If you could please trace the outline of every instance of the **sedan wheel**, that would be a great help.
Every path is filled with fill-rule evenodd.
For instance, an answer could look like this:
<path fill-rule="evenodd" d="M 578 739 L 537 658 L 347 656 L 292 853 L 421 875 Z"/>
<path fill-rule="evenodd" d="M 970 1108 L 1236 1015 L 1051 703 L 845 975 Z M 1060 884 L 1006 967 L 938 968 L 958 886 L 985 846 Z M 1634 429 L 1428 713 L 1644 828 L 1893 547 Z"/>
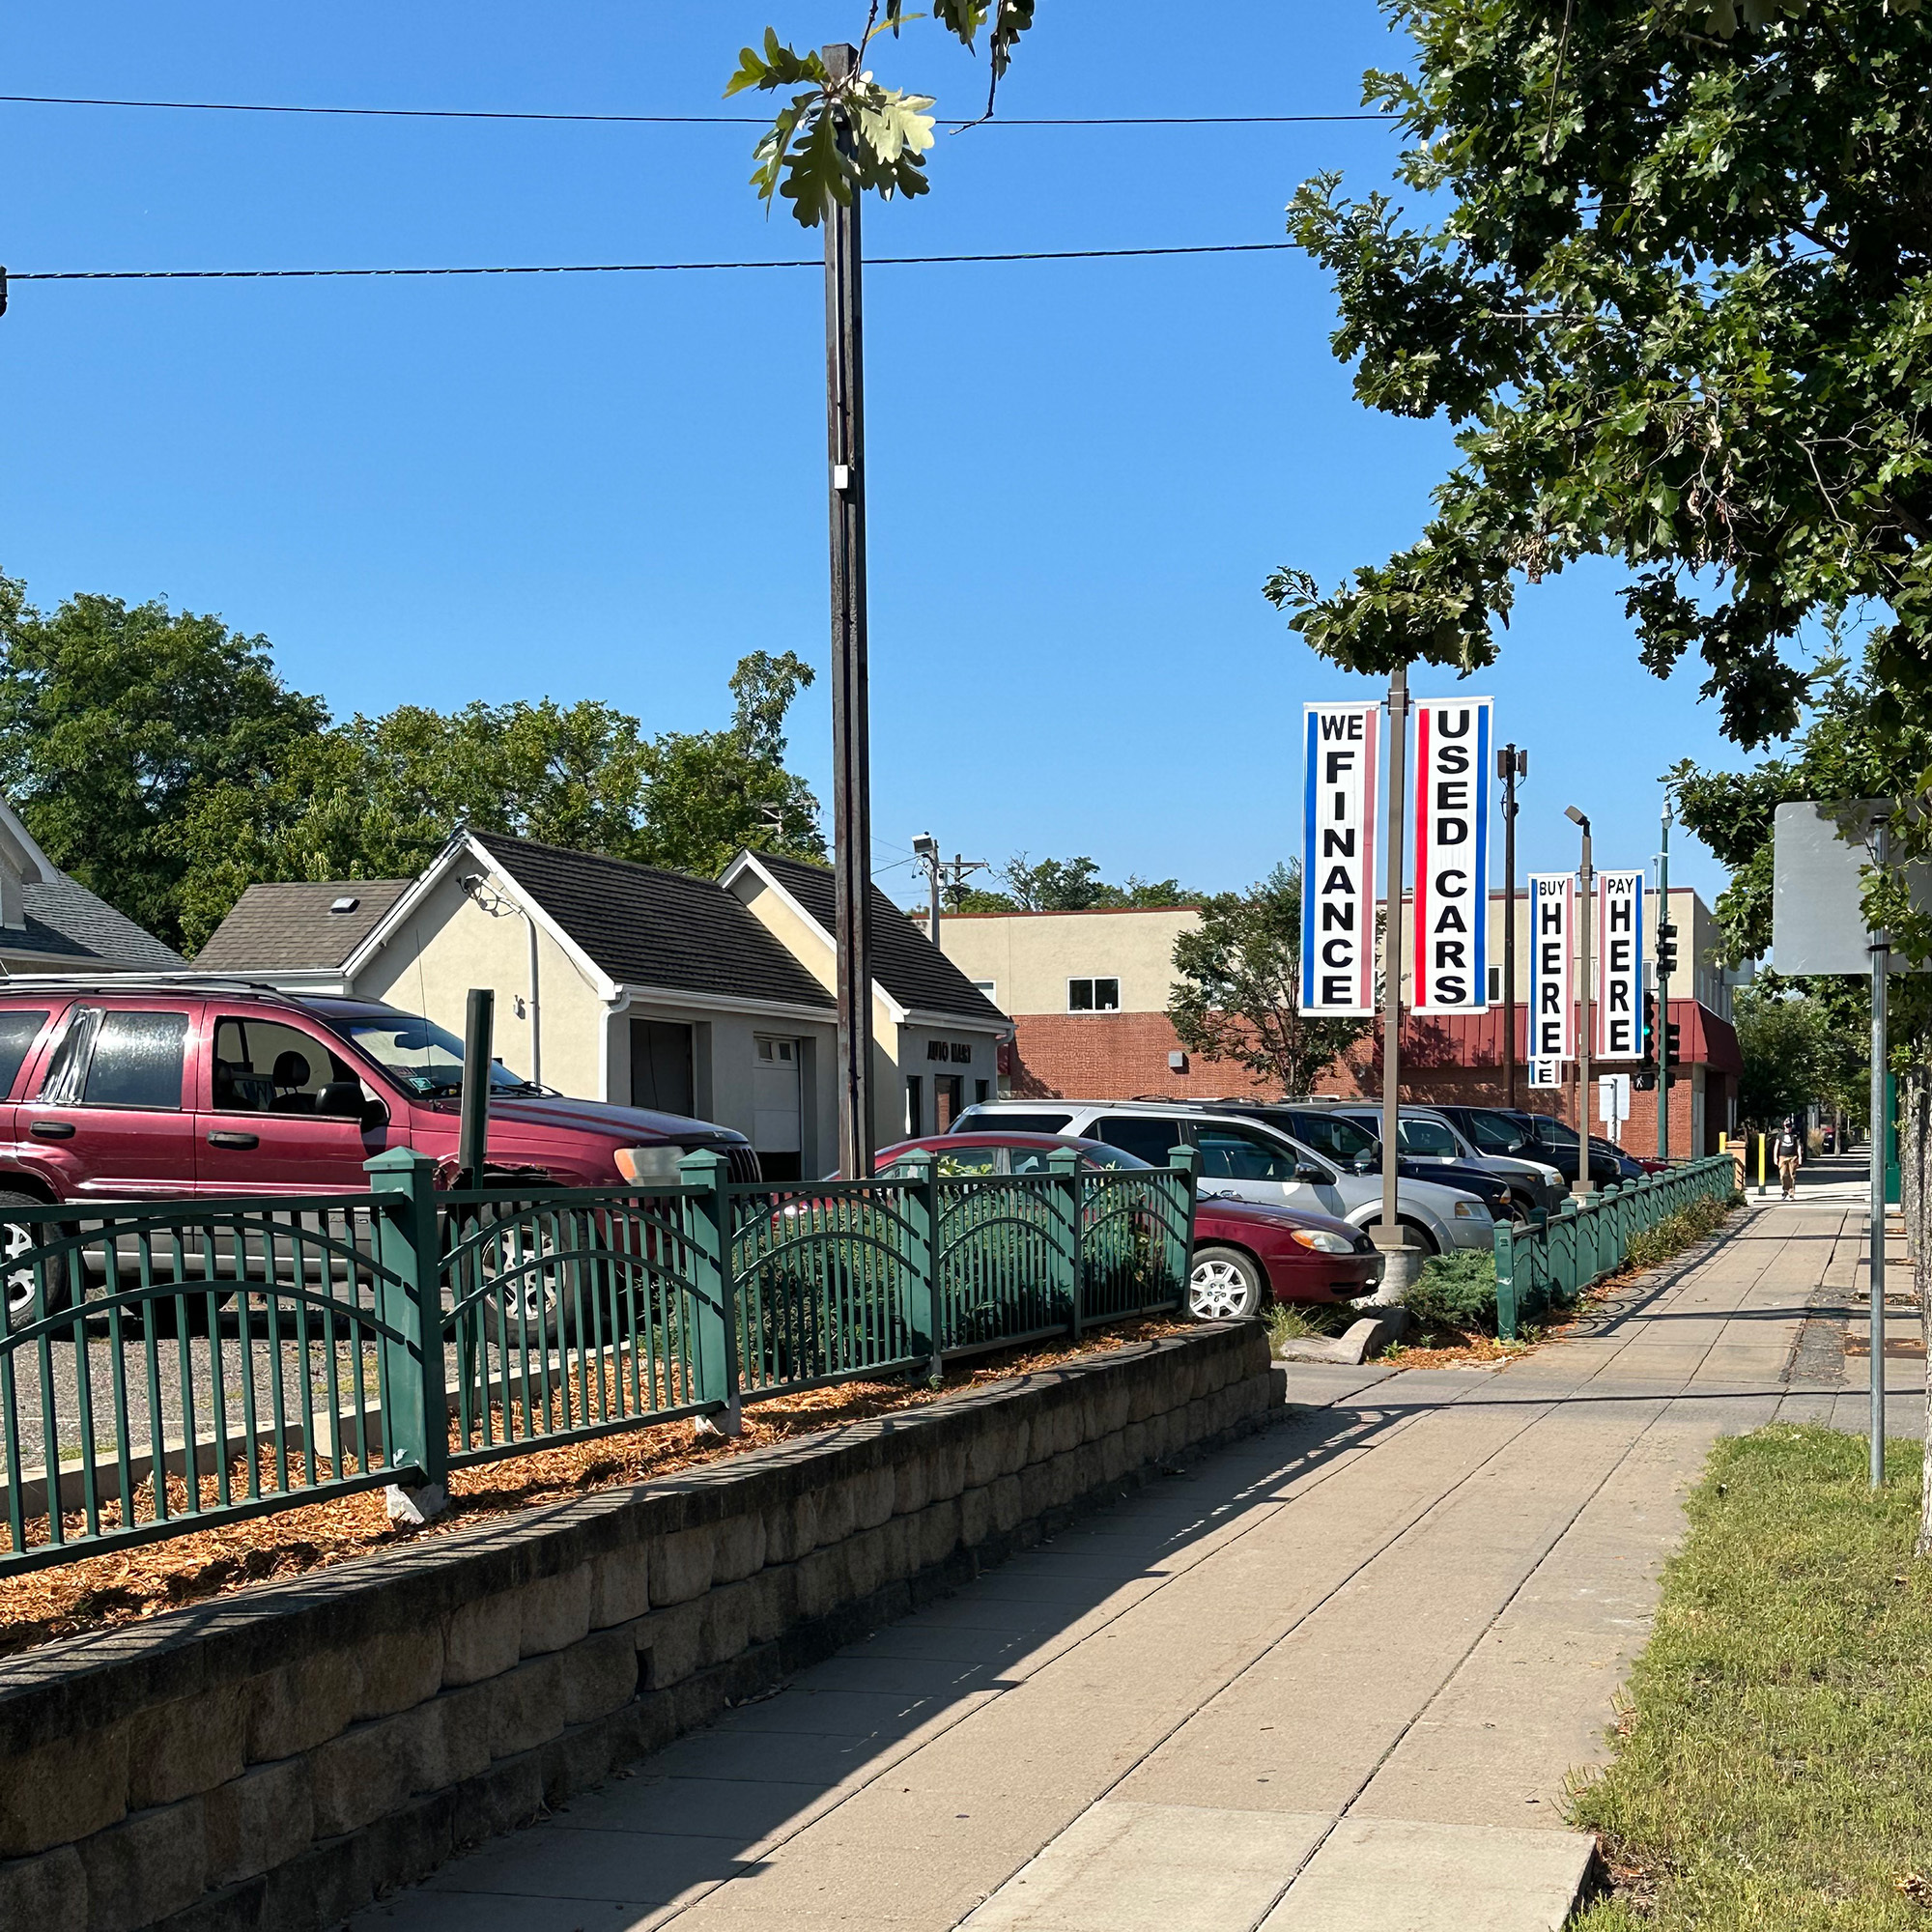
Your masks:
<path fill-rule="evenodd" d="M 1257 1316 L 1263 1304 L 1264 1285 L 1258 1265 L 1239 1250 L 1224 1247 L 1206 1247 L 1195 1250 L 1188 1284 L 1188 1312 L 1197 1320 L 1234 1319 Z"/>

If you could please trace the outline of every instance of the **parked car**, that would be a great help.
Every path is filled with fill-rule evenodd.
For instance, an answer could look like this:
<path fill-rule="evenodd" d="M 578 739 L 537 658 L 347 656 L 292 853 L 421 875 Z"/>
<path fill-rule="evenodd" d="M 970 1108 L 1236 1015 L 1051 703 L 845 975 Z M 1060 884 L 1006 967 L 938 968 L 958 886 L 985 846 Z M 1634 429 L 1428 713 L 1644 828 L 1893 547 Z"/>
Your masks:
<path fill-rule="evenodd" d="M 1400 1110 L 1398 1127 L 1402 1155 L 1426 1171 L 1433 1169 L 1456 1185 L 1464 1184 L 1461 1177 L 1473 1168 L 1503 1182 L 1520 1214 L 1537 1208 L 1551 1212 L 1568 1191 L 1568 1180 L 1551 1163 L 1522 1154 L 1508 1155 L 1481 1151 L 1468 1141 L 1439 1109 L 1406 1105 Z M 1338 1109 L 1372 1133 L 1380 1133 L 1380 1109 L 1366 1102 Z"/>
<path fill-rule="evenodd" d="M 1577 1173 L 1577 1129 L 1549 1116 L 1526 1110 L 1456 1106 L 1443 1106 L 1439 1111 L 1480 1150 L 1545 1160 L 1561 1172 L 1569 1183 Z M 1638 1178 L 1644 1170 L 1612 1144 L 1595 1135 L 1591 1137 L 1590 1180 L 1595 1187 L 1616 1184 Z"/>
<path fill-rule="evenodd" d="M 1373 1292 L 1382 1273 L 1382 1258 L 1362 1231 L 1330 1215 L 1203 1195 L 1198 1201 L 1188 1292 L 1189 1311 L 1200 1319 L 1255 1315 L 1270 1298 L 1277 1303 L 1351 1301 Z M 1150 1163 L 1114 1146 L 1077 1137 L 993 1130 L 921 1137 L 882 1150 L 875 1157 L 875 1172 L 887 1173 L 909 1152 L 928 1150 L 942 1156 L 941 1174 L 951 1176 L 1043 1173 L 1054 1151 L 1071 1149 L 1089 1170 L 1149 1171 Z"/>
<path fill-rule="evenodd" d="M 1201 1192 L 1325 1213 L 1362 1229 L 1380 1219 L 1381 1186 L 1379 1177 L 1355 1175 L 1322 1159 L 1311 1148 L 1265 1122 L 1172 1103 L 1061 1100 L 983 1102 L 965 1110 L 953 1124 L 953 1133 L 1030 1131 L 1099 1140 L 1159 1165 L 1176 1145 L 1192 1145 L 1202 1153 Z M 1413 1244 L 1426 1253 L 1492 1246 L 1495 1223 L 1486 1203 L 1463 1190 L 1399 1178 L 1398 1217 Z"/>
<path fill-rule="evenodd" d="M 1399 1178 L 1438 1182 L 1473 1193 L 1489 1205 L 1493 1219 L 1520 1219 L 1533 1208 L 1550 1206 L 1560 1191 L 1560 1178 L 1552 1184 L 1548 1168 L 1522 1161 L 1493 1162 L 1453 1142 L 1442 1144 L 1447 1124 L 1406 1108 L 1400 1122 Z M 1359 1174 L 1379 1174 L 1382 1163 L 1379 1111 L 1367 1103 L 1357 1106 L 1313 1102 L 1220 1103 L 1213 1109 L 1268 1121 L 1321 1153 Z"/>
<path fill-rule="evenodd" d="M 0 1206 L 364 1192 L 364 1162 L 390 1146 L 412 1146 L 435 1160 L 439 1186 L 457 1178 L 463 1042 L 431 1021 L 372 1001 L 285 994 L 256 983 L 206 978 L 9 978 L 0 991 Z M 490 1166 L 548 1185 L 611 1187 L 672 1176 L 683 1152 L 710 1147 L 724 1154 L 733 1179 L 758 1179 L 757 1156 L 742 1134 L 696 1120 L 554 1094 L 493 1066 L 488 1146 Z M 9 1305 L 31 1296 L 31 1286 L 8 1277 Z"/>

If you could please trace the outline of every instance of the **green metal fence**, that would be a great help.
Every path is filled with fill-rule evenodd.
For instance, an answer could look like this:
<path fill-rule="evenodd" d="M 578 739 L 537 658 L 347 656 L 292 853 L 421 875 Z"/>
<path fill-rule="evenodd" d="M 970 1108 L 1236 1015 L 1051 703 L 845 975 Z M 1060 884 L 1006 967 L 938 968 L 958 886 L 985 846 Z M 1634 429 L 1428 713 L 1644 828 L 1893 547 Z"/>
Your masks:
<path fill-rule="evenodd" d="M 1656 1226 L 1701 1197 L 1726 1198 L 1736 1190 L 1735 1167 L 1728 1153 L 1687 1162 L 1658 1175 L 1563 1202 L 1550 1217 L 1537 1209 L 1527 1227 L 1499 1224 L 1494 1235 L 1498 1333 L 1507 1340 L 1516 1338 L 1520 1321 L 1576 1300 L 1582 1290 L 1622 1266 L 1633 1236 Z"/>
<path fill-rule="evenodd" d="M 857 1378 L 936 1374 L 944 1358 L 1183 1306 L 1198 1169 L 1190 1151 L 1155 1171 L 1082 1171 L 1068 1153 L 1043 1175 L 941 1178 L 931 1155 L 912 1155 L 877 1180 L 783 1186 L 731 1182 L 715 1151 L 686 1155 L 677 1180 L 621 1190 L 434 1190 L 426 1157 L 397 1149 L 372 1160 L 368 1194 L 7 1208 L 0 1323 L 0 1450 L 5 1460 L 3 1575 L 384 1485 L 439 1486 L 450 1469 L 679 1417 L 734 1414 L 741 1402 Z"/>

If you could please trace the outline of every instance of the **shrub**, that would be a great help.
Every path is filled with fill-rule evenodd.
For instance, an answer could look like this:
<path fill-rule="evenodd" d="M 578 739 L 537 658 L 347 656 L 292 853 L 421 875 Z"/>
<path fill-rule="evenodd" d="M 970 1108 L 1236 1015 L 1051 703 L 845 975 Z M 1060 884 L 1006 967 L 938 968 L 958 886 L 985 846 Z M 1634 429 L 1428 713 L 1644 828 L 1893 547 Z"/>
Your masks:
<path fill-rule="evenodd" d="M 1496 1281 L 1492 1250 L 1463 1250 L 1429 1258 L 1415 1282 L 1403 1293 L 1403 1304 L 1415 1321 L 1428 1328 L 1494 1334 L 1497 1328 Z"/>

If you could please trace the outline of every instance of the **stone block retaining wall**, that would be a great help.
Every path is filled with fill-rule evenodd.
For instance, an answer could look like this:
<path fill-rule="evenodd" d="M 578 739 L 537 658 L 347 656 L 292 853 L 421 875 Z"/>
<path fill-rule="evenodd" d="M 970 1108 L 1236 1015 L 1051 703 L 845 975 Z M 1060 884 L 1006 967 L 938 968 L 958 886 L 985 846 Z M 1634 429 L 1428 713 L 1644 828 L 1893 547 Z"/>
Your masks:
<path fill-rule="evenodd" d="M 0 1927 L 44 1932 L 304 1932 L 334 1923 L 386 1889 L 421 1878 L 460 1846 L 513 1827 L 965 1578 L 1081 1508 L 1109 1499 L 1178 1455 L 1263 1426 L 1275 1394 L 1262 1326 L 1223 1322 L 640 1485 L 454 1531 L 315 1574 L 33 1651 L 0 1665 Z"/>

